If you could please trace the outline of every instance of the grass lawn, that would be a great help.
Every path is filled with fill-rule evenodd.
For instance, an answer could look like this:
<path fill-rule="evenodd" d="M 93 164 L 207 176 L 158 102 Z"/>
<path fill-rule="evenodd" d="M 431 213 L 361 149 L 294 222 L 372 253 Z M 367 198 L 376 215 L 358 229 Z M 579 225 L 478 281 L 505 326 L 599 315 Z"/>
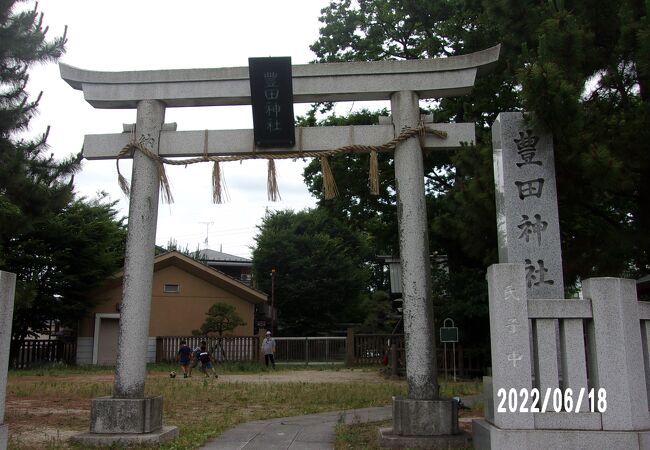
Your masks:
<path fill-rule="evenodd" d="M 375 422 L 351 424 L 350 425 L 342 424 L 337 425 L 335 450 L 381 450 L 378 444 L 378 432 L 379 428 L 392 428 L 392 421 L 384 421 L 382 422 Z M 461 430 L 469 432 L 471 427 L 471 423 L 468 418 L 483 416 L 483 404 L 478 404 L 475 408 L 467 410 L 462 410 L 459 415 L 461 420 L 460 425 Z M 471 446 L 464 450 L 472 450 Z M 473 392 L 468 392 L 468 394 L 473 394 Z M 462 419 L 467 417 L 467 421 Z"/>
<path fill-rule="evenodd" d="M 337 425 L 337 437 L 335 450 L 381 450 L 378 444 L 378 429 L 381 428 L 391 427 L 391 421 L 377 422 L 360 424 L 346 425 Z M 472 450 L 472 446 L 465 449 L 458 450 Z"/>
<path fill-rule="evenodd" d="M 180 372 L 176 366 L 164 365 L 149 366 L 146 382 L 146 395 L 162 395 L 164 399 L 164 424 L 179 426 L 180 437 L 161 449 L 176 450 L 197 448 L 211 438 L 243 422 L 336 410 L 388 405 L 393 396 L 406 394 L 405 381 L 385 380 L 379 375 L 377 367 L 348 369 L 341 366 L 278 366 L 278 370 L 270 371 L 257 364 L 218 364 L 217 369 L 220 379 L 204 378 L 200 372 L 195 372 L 193 378 L 183 379 L 182 375 L 170 380 L 169 370 Z M 66 442 L 69 435 L 88 430 L 91 398 L 110 395 L 113 383 L 113 369 L 90 367 L 44 367 L 26 371 L 10 371 L 7 389 L 6 423 L 9 427 L 10 449 L 81 449 Z M 478 392 L 479 383 L 465 383 L 456 385 L 453 391 L 461 394 Z"/>

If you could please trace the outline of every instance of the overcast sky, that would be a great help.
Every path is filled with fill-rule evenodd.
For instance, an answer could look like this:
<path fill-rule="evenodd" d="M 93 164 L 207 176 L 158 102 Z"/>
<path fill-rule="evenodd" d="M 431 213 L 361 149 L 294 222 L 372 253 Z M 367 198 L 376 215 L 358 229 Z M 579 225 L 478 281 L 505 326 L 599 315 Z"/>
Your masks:
<path fill-rule="evenodd" d="M 308 63 L 315 58 L 308 46 L 318 38 L 320 9 L 328 4 L 328 0 L 274 1 L 239 0 L 234 2 L 196 0 L 184 3 L 167 0 L 117 0 L 105 1 L 71 0 L 59 1 L 45 0 L 38 3 L 51 37 L 60 35 L 68 24 L 67 52 L 60 61 L 83 69 L 108 71 L 247 66 L 249 56 L 291 56 L 294 64 Z M 315 205 L 315 199 L 308 194 L 301 176 L 304 162 L 277 161 L 278 179 L 282 202 L 267 202 L 265 161 L 246 161 L 221 164 L 231 200 L 219 206 L 211 203 L 211 165 L 207 163 L 184 167 L 168 167 L 167 171 L 175 201 L 172 205 L 160 204 L 156 242 L 165 246 L 170 238 L 175 238 L 182 247 L 204 248 L 207 230 L 210 248 L 245 257 L 250 256 L 256 230 L 266 209 L 301 209 Z M 73 89 L 60 78 L 58 65 L 50 64 L 32 69 L 28 88 L 33 94 L 44 91 L 39 114 L 32 122 L 30 133 L 40 133 L 50 124 L 49 149 L 59 158 L 81 150 L 84 135 L 121 132 L 123 123 L 135 123 L 135 110 L 96 110 L 84 101 L 82 92 Z M 252 128 L 251 106 L 242 107 L 168 108 L 165 122 L 176 122 L 179 130 L 226 129 Z M 99 191 L 106 191 L 111 199 L 118 200 L 121 214 L 127 216 L 128 201 L 118 188 L 115 161 L 84 161 L 82 172 L 74 178 L 78 194 L 91 198 Z M 122 173 L 130 176 L 130 161 L 121 161 Z M 309 105 L 295 105 L 295 114 L 303 114 Z"/>

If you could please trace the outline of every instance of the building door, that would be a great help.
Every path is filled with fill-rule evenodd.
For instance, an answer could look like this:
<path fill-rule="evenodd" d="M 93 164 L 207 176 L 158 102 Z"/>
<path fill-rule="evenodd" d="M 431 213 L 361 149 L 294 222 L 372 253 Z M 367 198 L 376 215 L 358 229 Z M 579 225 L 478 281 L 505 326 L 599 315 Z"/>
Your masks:
<path fill-rule="evenodd" d="M 100 322 L 98 337 L 97 365 L 115 365 L 116 363 L 118 343 L 119 323 L 119 319 L 115 318 L 102 318 Z"/>

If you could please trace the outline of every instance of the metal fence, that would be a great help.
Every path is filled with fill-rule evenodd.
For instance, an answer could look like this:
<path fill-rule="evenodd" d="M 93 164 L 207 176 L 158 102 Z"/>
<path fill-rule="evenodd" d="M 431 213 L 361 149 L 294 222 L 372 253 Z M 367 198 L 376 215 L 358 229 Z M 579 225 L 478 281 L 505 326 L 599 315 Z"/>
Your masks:
<path fill-rule="evenodd" d="M 354 349 L 348 352 L 347 337 L 275 337 L 276 349 L 275 358 L 277 362 L 296 363 L 338 363 L 359 364 L 393 364 L 391 359 L 385 360 L 386 355 L 390 356 L 390 346 L 395 345 L 398 366 L 402 369 L 405 363 L 403 335 L 393 335 L 353 334 Z M 217 361 L 259 361 L 261 337 L 252 336 L 203 337 L 191 336 L 166 336 L 156 338 L 156 362 L 174 362 L 182 341 L 186 341 L 191 348 L 199 347 L 201 341 L 206 341 L 207 346 Z M 12 368 L 25 369 L 35 365 L 59 362 L 71 365 L 75 364 L 77 343 L 57 340 L 25 340 L 20 348 L 16 349 L 13 345 L 10 363 Z M 458 345 L 456 354 L 457 364 L 457 371 L 460 376 L 478 376 L 484 373 L 489 360 L 483 351 L 464 349 L 462 345 Z M 442 370 L 444 361 L 442 345 L 437 345 L 438 367 Z M 452 367 L 451 354 L 448 354 L 448 366 Z"/>
<path fill-rule="evenodd" d="M 156 362 L 174 362 L 182 341 L 186 341 L 191 348 L 197 347 L 201 341 L 206 341 L 208 348 L 218 361 L 257 361 L 260 355 L 259 350 L 261 339 L 257 336 L 246 336 L 238 337 L 228 336 L 220 339 L 215 337 L 177 336 L 157 337 L 156 350 Z M 348 346 L 346 337 L 274 337 L 276 345 L 275 362 L 298 363 L 319 363 L 346 362 L 346 358 Z M 403 351 L 403 335 L 386 335 L 354 334 L 354 343 L 353 364 L 381 364 L 392 342 Z"/>
<path fill-rule="evenodd" d="M 14 350 L 10 360 L 10 364 L 12 368 L 21 369 L 27 369 L 35 365 L 59 362 L 71 365 L 75 363 L 76 349 L 76 343 L 57 340 L 39 340 L 29 339 L 23 341 L 20 347 Z"/>
<path fill-rule="evenodd" d="M 281 363 L 328 363 L 365 364 L 376 365 L 383 364 L 394 365 L 389 356 L 391 345 L 395 346 L 396 361 L 401 371 L 406 363 L 404 344 L 404 336 L 400 334 L 352 334 L 346 337 L 274 337 L 276 344 L 275 360 Z M 216 360 L 233 362 L 242 361 L 259 361 L 261 340 L 260 336 L 223 337 L 220 342 L 218 337 L 175 336 L 157 337 L 156 354 L 156 362 L 174 362 L 182 341 L 186 341 L 191 348 L 196 348 L 204 339 Z M 459 343 L 456 348 L 456 368 L 459 376 L 481 376 L 489 364 L 489 356 L 479 349 L 465 348 Z M 444 365 L 443 345 L 438 344 L 437 349 L 438 366 L 441 372 Z M 451 373 L 452 362 L 451 348 L 447 357 L 447 363 Z M 348 338 L 350 343 L 354 342 L 354 347 L 348 350 Z"/>
<path fill-rule="evenodd" d="M 404 335 L 378 334 L 354 334 L 354 362 L 358 364 L 378 364 L 383 363 L 391 345 L 394 345 L 403 352 L 404 346 Z"/>
<path fill-rule="evenodd" d="M 325 363 L 336 362 L 344 363 L 346 355 L 346 337 L 275 337 L 276 349 L 275 358 L 276 362 L 302 362 L 306 363 L 315 362 L 321 362 Z"/>

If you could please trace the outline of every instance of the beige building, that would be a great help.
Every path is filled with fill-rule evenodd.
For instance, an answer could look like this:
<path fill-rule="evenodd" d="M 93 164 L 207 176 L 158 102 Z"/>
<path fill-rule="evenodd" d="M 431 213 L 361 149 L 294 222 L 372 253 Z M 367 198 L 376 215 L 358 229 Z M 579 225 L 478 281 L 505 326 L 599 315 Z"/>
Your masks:
<path fill-rule="evenodd" d="M 233 305 L 246 324 L 238 327 L 231 334 L 235 336 L 249 336 L 253 334 L 255 305 L 267 301 L 267 295 L 220 271 L 202 264 L 176 251 L 171 251 L 155 257 L 147 362 L 155 362 L 156 337 L 165 336 L 189 336 L 204 323 L 208 309 L 215 303 L 225 303 Z M 107 281 L 103 288 L 95 292 L 97 304 L 79 324 L 77 343 L 77 364 L 90 364 L 109 365 L 115 363 L 117 348 L 123 273 L 120 272 Z"/>

